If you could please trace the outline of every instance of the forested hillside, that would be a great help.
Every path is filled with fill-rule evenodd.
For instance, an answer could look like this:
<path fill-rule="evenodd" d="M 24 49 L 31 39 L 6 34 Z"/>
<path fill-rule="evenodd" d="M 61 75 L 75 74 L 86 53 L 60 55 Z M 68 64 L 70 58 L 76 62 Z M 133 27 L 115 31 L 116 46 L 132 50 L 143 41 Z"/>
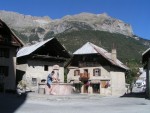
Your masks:
<path fill-rule="evenodd" d="M 87 42 L 91 42 L 105 49 L 110 52 L 113 45 L 116 47 L 117 51 L 118 58 L 125 63 L 132 60 L 139 62 L 140 62 L 143 51 L 148 48 L 147 46 L 143 45 L 140 41 L 130 37 L 120 34 L 111 33 L 102 31 L 72 31 L 74 32 L 62 33 L 55 36 L 67 49 L 68 50 L 72 53 L 73 52 Z M 44 37 L 47 38 L 49 37 Z"/>

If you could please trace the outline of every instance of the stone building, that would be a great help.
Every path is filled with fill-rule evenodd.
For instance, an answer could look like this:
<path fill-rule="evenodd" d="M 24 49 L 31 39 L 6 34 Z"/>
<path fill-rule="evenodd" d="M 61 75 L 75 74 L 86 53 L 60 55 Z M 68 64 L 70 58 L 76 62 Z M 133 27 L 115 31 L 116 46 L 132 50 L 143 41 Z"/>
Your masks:
<path fill-rule="evenodd" d="M 19 48 L 23 46 L 23 43 L 22 42 L 12 31 L 1 19 L 0 21 L 0 91 L 9 90 L 15 90 L 16 86 L 16 54 Z"/>
<path fill-rule="evenodd" d="M 72 60 L 69 62 L 67 68 L 68 66 L 69 71 L 67 77 L 68 84 L 69 83 L 73 83 L 75 88 L 75 91 L 81 93 L 92 93 L 90 94 L 96 93 L 102 95 L 117 95 L 121 96 L 121 95 L 125 94 L 126 90 L 125 83 L 125 72 L 130 69 L 129 68 L 125 66 L 122 62 L 117 59 L 117 54 L 116 49 L 112 49 L 112 52 L 110 53 L 105 50 L 104 49 L 93 44 L 89 42 L 87 42 L 87 43 L 73 53 L 74 54 Z"/>
<path fill-rule="evenodd" d="M 38 83 L 42 82 L 40 81 L 44 81 L 47 79 L 47 75 L 53 70 L 55 71 L 55 76 L 58 76 L 59 79 L 63 84 L 64 80 L 64 64 L 70 56 L 70 55 L 65 49 L 59 42 L 56 38 L 51 38 L 42 42 L 37 43 L 33 45 L 25 47 L 19 50 L 17 54 L 17 81 L 24 80 L 28 83 L 26 84 L 31 88 L 29 89 L 34 91 L 37 90 Z"/>

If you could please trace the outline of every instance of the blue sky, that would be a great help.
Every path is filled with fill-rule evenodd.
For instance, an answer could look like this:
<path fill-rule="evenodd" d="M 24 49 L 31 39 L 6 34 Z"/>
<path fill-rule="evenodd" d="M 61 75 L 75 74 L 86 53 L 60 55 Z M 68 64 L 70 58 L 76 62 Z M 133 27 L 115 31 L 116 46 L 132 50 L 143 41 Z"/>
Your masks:
<path fill-rule="evenodd" d="M 82 12 L 87 12 L 97 14 L 106 13 L 110 16 L 121 20 L 131 25 L 133 29 L 134 34 L 135 34 L 143 38 L 148 39 L 150 40 L 150 0 L 1 0 L 0 6 L 0 10 L 12 11 L 27 15 L 38 16 L 48 16 L 53 19 L 61 18 L 66 15 L 71 15 L 78 14 Z"/>

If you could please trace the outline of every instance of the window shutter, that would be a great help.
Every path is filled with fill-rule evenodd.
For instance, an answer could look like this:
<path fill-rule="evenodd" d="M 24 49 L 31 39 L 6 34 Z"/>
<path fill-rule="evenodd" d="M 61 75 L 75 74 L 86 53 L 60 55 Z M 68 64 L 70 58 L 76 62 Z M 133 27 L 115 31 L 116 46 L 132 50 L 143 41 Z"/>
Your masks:
<path fill-rule="evenodd" d="M 95 76 L 95 69 L 93 69 L 93 76 Z"/>

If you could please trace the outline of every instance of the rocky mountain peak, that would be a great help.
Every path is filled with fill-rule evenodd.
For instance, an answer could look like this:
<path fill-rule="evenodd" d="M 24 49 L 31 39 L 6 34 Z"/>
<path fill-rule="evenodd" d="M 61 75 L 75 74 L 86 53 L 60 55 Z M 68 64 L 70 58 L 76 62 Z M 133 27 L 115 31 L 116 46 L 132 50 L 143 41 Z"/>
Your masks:
<path fill-rule="evenodd" d="M 83 12 L 83 13 L 72 15 L 68 15 L 62 18 L 62 20 L 72 21 L 76 21 L 89 22 L 93 20 L 97 21 L 99 19 L 105 19 L 110 18 L 106 13 L 100 14 L 95 14 Z"/>
<path fill-rule="evenodd" d="M 0 19 L 1 19 L 9 26 L 14 29 L 18 31 L 22 34 L 28 36 L 33 35 L 37 35 L 38 33 L 38 36 L 43 37 L 48 33 L 57 34 L 57 33 L 68 32 L 74 30 L 91 30 L 108 31 L 112 33 L 118 33 L 123 34 L 128 36 L 132 36 L 133 34 L 132 27 L 128 24 L 122 21 L 111 17 L 107 14 L 106 13 L 98 14 L 87 13 L 85 12 L 78 14 L 73 15 L 69 15 L 65 16 L 60 19 L 56 19 L 52 20 L 51 18 L 47 16 L 43 17 L 38 17 L 29 15 L 25 15 L 14 12 L 6 11 L 0 11 Z"/>
<path fill-rule="evenodd" d="M 25 15 L 14 12 L 8 11 L 3 11 L 5 10 L 1 11 L 0 12 L 0 19 L 1 19 L 9 25 L 10 27 L 20 31 L 21 29 L 21 31 L 25 29 L 25 28 L 36 27 L 42 26 L 42 27 L 46 24 L 50 23 L 51 21 L 51 20 L 48 16 L 42 17 L 38 17 L 29 15 Z"/>

